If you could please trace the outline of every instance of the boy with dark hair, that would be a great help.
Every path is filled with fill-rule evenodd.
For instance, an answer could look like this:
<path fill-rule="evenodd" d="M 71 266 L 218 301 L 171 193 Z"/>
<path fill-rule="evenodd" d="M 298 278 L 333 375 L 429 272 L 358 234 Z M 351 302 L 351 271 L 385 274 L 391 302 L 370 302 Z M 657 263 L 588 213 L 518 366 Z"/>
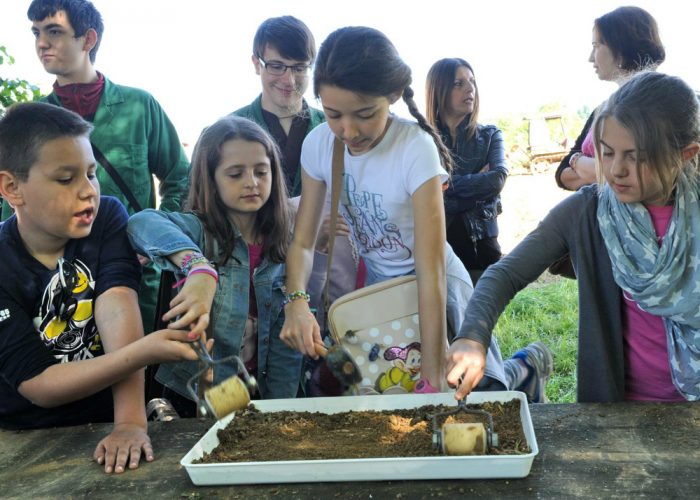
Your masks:
<path fill-rule="evenodd" d="M 292 16 L 280 16 L 265 20 L 258 28 L 254 37 L 253 46 L 253 55 L 263 59 L 268 45 L 276 49 L 280 55 L 286 58 L 298 61 L 302 64 L 306 61 L 312 63 L 316 55 L 315 39 L 307 26 L 300 20 Z"/>
<path fill-rule="evenodd" d="M 73 112 L 46 103 L 26 103 L 12 106 L 0 121 L 0 193 L 15 209 L 15 214 L 0 225 L 0 372 L 0 427 L 14 429 L 76 425 L 91 422 L 114 421 L 114 430 L 98 443 L 93 457 L 110 473 L 138 467 L 142 452 L 150 462 L 154 454 L 147 434 L 142 368 L 148 364 L 197 358 L 195 351 L 185 343 L 192 340 L 187 332 L 165 329 L 144 337 L 137 301 L 140 267 L 126 234 L 127 214 L 121 202 L 111 197 L 101 197 L 89 136 L 92 126 Z"/>
<path fill-rule="evenodd" d="M 254 38 L 252 60 L 256 73 L 261 76 L 262 92 L 253 103 L 237 110 L 231 114 L 247 118 L 257 123 L 272 135 L 281 151 L 288 192 L 292 196 L 298 196 L 301 192 L 300 156 L 302 142 L 310 131 L 325 120 L 323 113 L 319 110 L 309 107 L 303 96 L 308 87 L 311 67 L 316 55 L 315 40 L 308 27 L 300 20 L 292 16 L 283 16 L 268 19 L 259 26 Z"/>
<path fill-rule="evenodd" d="M 189 165 L 174 126 L 153 96 L 143 90 L 115 84 L 95 69 L 94 63 L 103 33 L 102 16 L 89 0 L 34 0 L 28 10 L 28 17 L 31 21 L 37 54 L 46 71 L 56 77 L 52 93 L 44 99 L 50 103 L 67 108 L 93 123 L 94 131 L 91 136 L 92 147 L 99 166 L 96 173 L 104 194 L 120 198 L 131 214 L 146 208 L 155 208 L 157 195 L 152 176 L 159 178 L 160 208 L 167 211 L 178 210 L 187 191 Z M 153 265 L 145 267 L 139 296 L 145 330 L 149 332 L 153 327 L 159 272 Z M 3 220 L 11 213 L 6 203 L 3 209 Z"/>
<path fill-rule="evenodd" d="M 31 21 L 38 21 L 55 16 L 60 11 L 64 11 L 74 32 L 73 35 L 76 39 L 86 36 L 88 30 L 93 29 L 96 33 L 96 37 L 92 48 L 89 53 L 90 62 L 94 64 L 99 47 L 101 42 L 104 29 L 104 25 L 101 15 L 90 2 L 69 0 L 47 0 L 42 1 L 33 1 L 28 10 L 28 16 Z"/>

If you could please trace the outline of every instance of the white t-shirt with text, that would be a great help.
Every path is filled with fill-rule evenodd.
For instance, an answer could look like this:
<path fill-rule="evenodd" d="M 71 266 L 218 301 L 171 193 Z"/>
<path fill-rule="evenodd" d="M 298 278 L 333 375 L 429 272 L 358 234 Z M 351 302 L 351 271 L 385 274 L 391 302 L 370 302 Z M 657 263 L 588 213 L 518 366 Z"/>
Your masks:
<path fill-rule="evenodd" d="M 340 212 L 350 227 L 358 249 L 371 274 L 388 278 L 412 273 L 415 269 L 414 252 L 415 239 L 413 209 L 411 198 L 414 192 L 429 179 L 439 175 L 441 182 L 447 181 L 447 173 L 441 165 L 437 148 L 430 135 L 421 129 L 417 123 L 392 116 L 390 126 L 380 143 L 370 150 L 358 156 L 352 156 L 345 147 L 344 160 L 344 179 L 340 199 Z M 328 125 L 324 123 L 315 128 L 306 138 L 302 146 L 301 163 L 307 174 L 313 179 L 325 182 L 330 191 L 332 170 L 332 155 L 334 136 Z"/>

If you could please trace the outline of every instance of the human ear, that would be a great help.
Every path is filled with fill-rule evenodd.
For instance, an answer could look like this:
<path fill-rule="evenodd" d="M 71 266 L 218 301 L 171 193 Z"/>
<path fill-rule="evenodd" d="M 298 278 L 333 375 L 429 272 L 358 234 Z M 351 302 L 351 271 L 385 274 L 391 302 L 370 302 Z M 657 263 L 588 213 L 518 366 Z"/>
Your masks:
<path fill-rule="evenodd" d="M 8 171 L 4 170 L 0 172 L 0 194 L 13 208 L 23 204 L 23 199 L 22 192 L 20 188 L 20 182 L 14 174 Z"/>
<path fill-rule="evenodd" d="M 391 94 L 388 96 L 389 104 L 392 105 L 395 103 L 402 97 L 403 91 L 399 91 Z"/>
<path fill-rule="evenodd" d="M 261 75 L 261 67 L 260 62 L 258 58 L 254 53 L 251 57 L 251 60 L 255 68 L 255 71 L 257 75 Z"/>
<path fill-rule="evenodd" d="M 696 156 L 700 151 L 700 143 L 691 143 L 682 149 L 682 153 L 683 161 L 686 162 L 690 160 Z"/>
<path fill-rule="evenodd" d="M 89 53 L 93 49 L 97 43 L 98 36 L 96 30 L 92 28 L 89 28 L 84 35 L 85 39 L 84 46 L 84 50 Z"/>

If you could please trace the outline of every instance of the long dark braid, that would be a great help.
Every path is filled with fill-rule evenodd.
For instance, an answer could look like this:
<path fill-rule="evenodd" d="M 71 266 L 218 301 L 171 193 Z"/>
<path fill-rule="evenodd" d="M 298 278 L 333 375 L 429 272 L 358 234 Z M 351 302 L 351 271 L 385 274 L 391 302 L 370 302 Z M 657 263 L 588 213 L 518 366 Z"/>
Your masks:
<path fill-rule="evenodd" d="M 449 174 L 451 174 L 453 167 L 453 160 L 450 152 L 433 126 L 428 123 L 425 117 L 421 114 L 416 105 L 414 98 L 414 90 L 408 85 L 403 92 L 403 99 L 407 106 L 411 115 L 416 119 L 420 127 L 431 136 L 438 150 L 441 162 L 442 165 Z"/>

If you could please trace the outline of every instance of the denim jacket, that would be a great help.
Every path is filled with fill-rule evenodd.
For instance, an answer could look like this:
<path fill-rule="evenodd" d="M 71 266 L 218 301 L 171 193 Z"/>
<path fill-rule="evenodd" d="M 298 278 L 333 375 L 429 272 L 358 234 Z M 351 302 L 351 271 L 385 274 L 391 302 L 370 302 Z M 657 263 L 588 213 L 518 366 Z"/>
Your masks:
<path fill-rule="evenodd" d="M 295 397 L 299 386 L 302 361 L 302 355 L 284 344 L 279 337 L 284 320 L 283 310 L 285 267 L 284 263 L 274 263 L 264 258 L 253 274 L 253 284 L 258 308 L 257 379 L 262 397 L 266 399 Z M 240 354 L 241 343 L 249 309 L 249 258 L 247 245 L 237 231 L 233 254 L 224 265 L 218 265 L 219 280 L 212 307 L 214 347 L 213 359 Z M 165 257 L 183 250 L 192 250 L 205 252 L 203 226 L 199 219 L 192 213 L 167 213 L 149 209 L 132 216 L 128 226 L 129 238 L 137 252 L 146 255 L 165 270 L 180 271 Z M 179 362 L 161 365 L 155 377 L 162 383 L 188 398 L 187 381 L 198 369 L 198 362 Z M 235 364 L 214 365 L 214 385 L 237 373 Z"/>
<path fill-rule="evenodd" d="M 458 126 L 457 141 L 453 144 L 449 130 L 444 127 L 439 127 L 442 139 L 451 151 L 455 166 L 448 189 L 444 192 L 446 218 L 448 226 L 456 216 L 461 218 L 474 241 L 498 235 L 497 217 L 502 211 L 500 197 L 508 172 L 505 160 L 504 143 L 502 133 L 498 128 L 492 125 L 478 125 L 474 136 L 467 141 L 466 130 L 469 116 Z M 481 169 L 488 164 L 490 169 L 486 172 L 480 173 Z"/>

